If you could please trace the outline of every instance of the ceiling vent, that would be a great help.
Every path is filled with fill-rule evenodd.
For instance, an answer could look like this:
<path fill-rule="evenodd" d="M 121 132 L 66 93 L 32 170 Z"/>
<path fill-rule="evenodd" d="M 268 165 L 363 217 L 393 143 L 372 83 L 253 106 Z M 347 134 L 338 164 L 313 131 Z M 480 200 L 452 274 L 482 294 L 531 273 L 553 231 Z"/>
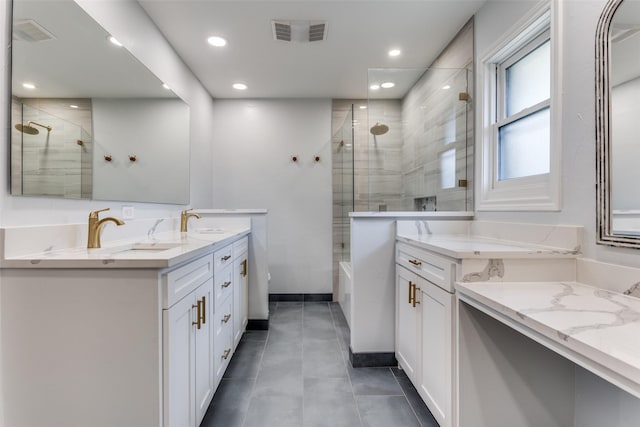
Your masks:
<path fill-rule="evenodd" d="M 13 25 L 13 39 L 29 42 L 39 42 L 47 40 L 55 39 L 55 36 L 35 21 L 30 19 L 28 20 L 24 20 L 16 21 Z"/>
<path fill-rule="evenodd" d="M 327 31 L 327 21 L 300 21 L 272 20 L 272 26 L 273 36 L 274 40 L 289 42 L 295 42 L 304 43 L 322 41 L 326 39 Z"/>

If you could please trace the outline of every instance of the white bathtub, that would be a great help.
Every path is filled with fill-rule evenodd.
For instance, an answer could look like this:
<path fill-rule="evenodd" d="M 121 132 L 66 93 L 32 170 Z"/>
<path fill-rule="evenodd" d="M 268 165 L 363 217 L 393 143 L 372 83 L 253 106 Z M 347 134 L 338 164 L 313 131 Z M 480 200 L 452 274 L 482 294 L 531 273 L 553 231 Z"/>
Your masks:
<path fill-rule="evenodd" d="M 338 301 L 349 326 L 351 329 L 351 304 L 352 282 L 352 277 L 351 262 L 339 262 L 339 276 L 338 297 Z"/>

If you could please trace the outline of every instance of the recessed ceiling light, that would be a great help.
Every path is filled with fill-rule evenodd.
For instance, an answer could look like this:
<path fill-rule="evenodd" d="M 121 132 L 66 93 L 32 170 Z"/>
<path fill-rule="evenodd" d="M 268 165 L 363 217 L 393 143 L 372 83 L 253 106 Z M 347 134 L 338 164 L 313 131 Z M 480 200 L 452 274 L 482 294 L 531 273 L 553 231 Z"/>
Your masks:
<path fill-rule="evenodd" d="M 442 87 L 443 90 L 447 90 L 451 88 L 451 87 L 450 85 L 446 85 Z"/>
<path fill-rule="evenodd" d="M 73 109 L 78 109 L 79 107 L 78 105 L 74 105 L 72 104 L 68 106 Z"/>
<path fill-rule="evenodd" d="M 374 84 L 370 86 L 370 89 L 373 90 L 378 90 L 380 89 L 380 85 L 376 84 Z"/>
<path fill-rule="evenodd" d="M 361 109 L 367 109 L 367 106 L 366 105 L 362 105 L 358 107 Z"/>
<path fill-rule="evenodd" d="M 391 57 L 395 57 L 400 55 L 401 54 L 401 50 L 399 49 L 393 49 L 389 51 L 388 54 Z"/>
<path fill-rule="evenodd" d="M 35 84 L 26 82 L 21 85 L 26 89 L 30 89 L 32 90 L 36 88 Z"/>
<path fill-rule="evenodd" d="M 381 87 L 386 89 L 391 88 L 395 86 L 395 83 L 391 82 L 385 82 L 380 85 Z"/>
<path fill-rule="evenodd" d="M 164 89 L 169 90 L 171 90 L 171 88 L 165 83 L 162 84 L 162 85 Z"/>
<path fill-rule="evenodd" d="M 222 47 L 226 45 L 227 44 L 227 40 L 221 37 L 217 36 L 212 36 L 207 39 L 207 42 L 211 45 L 217 47 Z"/>
<path fill-rule="evenodd" d="M 107 38 L 111 43 L 119 47 L 120 47 L 124 46 L 113 36 L 109 35 Z"/>
<path fill-rule="evenodd" d="M 249 87 L 245 84 L 241 83 L 235 83 L 231 86 L 235 89 L 238 90 L 245 90 Z"/>

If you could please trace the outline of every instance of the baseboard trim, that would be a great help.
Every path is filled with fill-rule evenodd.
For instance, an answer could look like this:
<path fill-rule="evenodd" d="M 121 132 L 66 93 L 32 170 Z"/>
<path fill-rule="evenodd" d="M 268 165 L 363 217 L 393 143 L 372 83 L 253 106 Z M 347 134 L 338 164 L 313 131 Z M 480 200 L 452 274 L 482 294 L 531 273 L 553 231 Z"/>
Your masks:
<path fill-rule="evenodd" d="M 349 349 L 349 356 L 351 364 L 354 368 L 367 367 L 394 367 L 398 365 L 394 352 L 373 352 L 353 353 L 350 347 Z"/>
<path fill-rule="evenodd" d="M 249 330 L 269 330 L 269 319 L 248 319 L 248 321 L 246 329 Z"/>
<path fill-rule="evenodd" d="M 329 302 L 333 301 L 333 293 L 312 293 L 308 294 L 300 293 L 273 293 L 269 295 L 269 301 L 272 302 L 315 302 Z"/>

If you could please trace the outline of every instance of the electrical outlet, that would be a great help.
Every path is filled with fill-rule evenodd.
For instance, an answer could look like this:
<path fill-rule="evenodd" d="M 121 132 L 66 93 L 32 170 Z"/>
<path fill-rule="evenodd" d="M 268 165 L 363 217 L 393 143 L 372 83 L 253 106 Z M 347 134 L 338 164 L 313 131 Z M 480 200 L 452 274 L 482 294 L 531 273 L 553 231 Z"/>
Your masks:
<path fill-rule="evenodd" d="M 122 206 L 122 218 L 126 220 L 127 219 L 134 219 L 135 215 L 134 207 L 132 206 Z"/>

